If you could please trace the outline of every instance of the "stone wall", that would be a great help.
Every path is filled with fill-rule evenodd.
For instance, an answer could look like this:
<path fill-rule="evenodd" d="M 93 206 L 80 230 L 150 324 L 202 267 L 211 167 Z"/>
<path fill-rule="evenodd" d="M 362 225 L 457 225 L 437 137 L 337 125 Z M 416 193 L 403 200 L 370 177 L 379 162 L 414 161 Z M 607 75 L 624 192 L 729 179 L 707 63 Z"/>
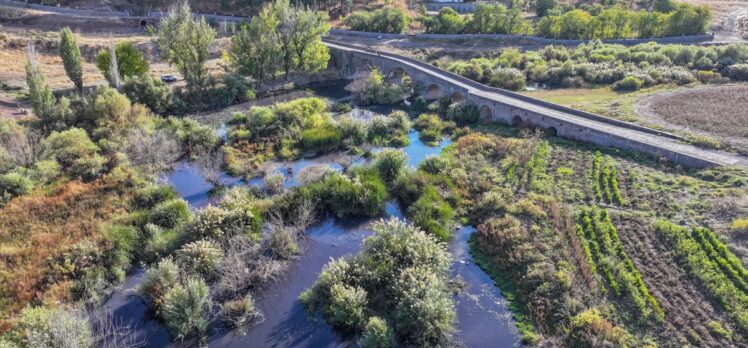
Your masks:
<path fill-rule="evenodd" d="M 129 13 L 125 11 L 103 11 L 83 10 L 68 8 L 29 3 L 21 1 L 7 0 L 0 0 L 0 5 L 4 5 L 9 6 L 39 10 L 56 13 L 79 16 L 96 17 L 128 17 Z"/>
<path fill-rule="evenodd" d="M 381 36 L 384 39 L 394 39 L 413 38 L 437 40 L 453 40 L 482 39 L 499 40 L 516 42 L 528 45 L 560 45 L 575 46 L 590 40 L 572 40 L 552 39 L 535 36 L 508 34 L 393 34 L 355 31 L 342 29 L 331 29 L 329 33 L 333 35 L 348 36 L 367 38 L 377 38 Z M 699 35 L 672 37 L 637 39 L 614 39 L 600 40 L 606 43 L 615 44 L 632 45 L 649 42 L 655 42 L 663 44 L 691 44 L 704 42 L 713 40 L 714 34 L 706 34 L 704 35 Z"/>

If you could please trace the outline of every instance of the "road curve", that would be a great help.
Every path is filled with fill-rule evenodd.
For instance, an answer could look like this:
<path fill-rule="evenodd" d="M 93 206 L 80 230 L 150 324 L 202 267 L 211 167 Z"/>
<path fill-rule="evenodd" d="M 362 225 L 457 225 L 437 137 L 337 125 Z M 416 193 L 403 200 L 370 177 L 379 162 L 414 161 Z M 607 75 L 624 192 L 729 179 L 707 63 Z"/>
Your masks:
<path fill-rule="evenodd" d="M 587 128 L 614 136 L 623 137 L 629 140 L 690 157 L 697 158 L 717 166 L 722 165 L 739 166 L 748 169 L 748 160 L 737 155 L 719 151 L 701 148 L 682 142 L 680 137 L 644 127 L 594 115 L 599 119 L 585 117 L 562 111 L 567 108 L 561 106 L 553 107 L 545 106 L 553 104 L 484 85 L 439 68 L 423 62 L 418 62 L 411 58 L 389 53 L 377 51 L 324 39 L 323 42 L 330 48 L 344 51 L 361 53 L 387 59 L 420 71 L 445 82 L 468 90 L 468 93 L 490 99 L 509 106 L 541 114 L 560 121 L 564 123 Z"/>

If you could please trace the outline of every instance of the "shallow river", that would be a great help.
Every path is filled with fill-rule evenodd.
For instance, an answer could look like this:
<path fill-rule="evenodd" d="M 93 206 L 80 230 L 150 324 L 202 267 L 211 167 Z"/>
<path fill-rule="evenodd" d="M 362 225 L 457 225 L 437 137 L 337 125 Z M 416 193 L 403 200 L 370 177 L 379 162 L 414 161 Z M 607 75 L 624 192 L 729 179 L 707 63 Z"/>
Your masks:
<path fill-rule="evenodd" d="M 322 268 L 330 259 L 357 253 L 363 239 L 372 233 L 367 226 L 376 219 L 347 219 L 327 218 L 309 229 L 302 255 L 290 268 L 283 280 L 270 285 L 253 295 L 259 310 L 263 313 L 265 320 L 242 333 L 227 330 L 216 322 L 207 343 L 212 347 L 327 347 L 356 346 L 355 342 L 347 341 L 339 336 L 321 320 L 307 317 L 298 298 L 301 292 L 313 284 Z M 520 345 L 516 328 L 505 300 L 488 275 L 476 265 L 468 251 L 468 240 L 474 228 L 466 226 L 457 230 L 450 247 L 453 263 L 451 269 L 453 276 L 461 278 L 465 284 L 465 290 L 454 296 L 457 312 L 456 337 L 460 344 L 469 347 L 508 347 Z M 105 308 L 111 311 L 117 319 L 132 326 L 136 332 L 144 338 L 146 347 L 189 346 L 194 344 L 171 343 L 167 329 L 157 320 L 149 315 L 145 304 L 133 293 L 142 276 L 141 270 L 127 278 L 121 290 L 117 291 L 105 304 Z M 194 208 L 202 207 L 217 199 L 207 196 L 212 186 L 187 164 L 183 164 L 163 177 Z M 284 186 L 291 187 L 298 185 L 295 175 L 311 165 L 327 164 L 339 171 L 343 168 L 335 162 L 337 155 L 329 154 L 277 164 L 285 176 Z M 410 145 L 402 149 L 408 156 L 410 166 L 415 167 L 430 154 L 436 155 L 451 142 L 445 138 L 436 148 L 419 141 L 417 132 L 410 132 Z M 246 181 L 224 175 L 223 179 L 227 185 L 262 185 L 262 180 L 257 178 Z M 396 203 L 388 203 L 383 217 L 402 217 L 402 213 Z M 290 166 L 292 171 L 282 170 Z"/>

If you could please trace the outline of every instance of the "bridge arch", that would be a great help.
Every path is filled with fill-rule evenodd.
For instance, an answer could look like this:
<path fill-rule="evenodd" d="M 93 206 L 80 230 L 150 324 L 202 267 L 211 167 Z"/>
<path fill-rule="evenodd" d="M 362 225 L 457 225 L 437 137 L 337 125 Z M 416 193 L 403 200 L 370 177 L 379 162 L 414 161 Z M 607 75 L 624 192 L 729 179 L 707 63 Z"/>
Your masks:
<path fill-rule="evenodd" d="M 367 77 L 371 71 L 375 69 L 374 63 L 369 59 L 361 59 L 356 62 L 354 68 L 354 77 Z"/>
<path fill-rule="evenodd" d="M 455 92 L 451 94 L 450 97 L 452 103 L 458 103 L 466 101 L 466 97 L 461 93 L 459 92 Z"/>
<path fill-rule="evenodd" d="M 492 116 L 492 111 L 490 107 L 486 105 L 482 105 L 479 109 L 480 117 L 481 120 L 491 120 Z"/>
<path fill-rule="evenodd" d="M 548 127 L 545 131 L 546 136 L 553 137 L 559 136 L 556 128 L 554 127 Z"/>
<path fill-rule="evenodd" d="M 398 67 L 396 68 L 391 70 L 387 75 L 387 81 L 391 83 L 398 84 L 402 84 L 405 80 L 408 75 L 403 68 Z"/>
<path fill-rule="evenodd" d="M 428 100 L 431 100 L 438 99 L 443 96 L 443 92 L 441 87 L 437 84 L 431 84 L 427 86 L 426 92 L 424 98 Z"/>
<path fill-rule="evenodd" d="M 519 115 L 515 115 L 512 119 L 511 121 L 511 125 L 515 127 L 519 127 L 523 125 L 523 120 Z"/>

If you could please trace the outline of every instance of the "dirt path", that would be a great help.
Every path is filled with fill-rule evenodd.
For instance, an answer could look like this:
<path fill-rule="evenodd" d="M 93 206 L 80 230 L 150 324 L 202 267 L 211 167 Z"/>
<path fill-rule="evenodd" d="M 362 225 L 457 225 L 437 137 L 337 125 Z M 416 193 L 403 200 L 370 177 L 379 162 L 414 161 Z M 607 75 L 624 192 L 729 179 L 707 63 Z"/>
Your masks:
<path fill-rule="evenodd" d="M 748 1 L 744 0 L 721 0 L 717 1 L 711 0 L 684 0 L 684 2 L 696 5 L 706 5 L 712 10 L 713 16 L 712 24 L 710 29 L 715 35 L 714 42 L 745 42 L 748 34 Z"/>

